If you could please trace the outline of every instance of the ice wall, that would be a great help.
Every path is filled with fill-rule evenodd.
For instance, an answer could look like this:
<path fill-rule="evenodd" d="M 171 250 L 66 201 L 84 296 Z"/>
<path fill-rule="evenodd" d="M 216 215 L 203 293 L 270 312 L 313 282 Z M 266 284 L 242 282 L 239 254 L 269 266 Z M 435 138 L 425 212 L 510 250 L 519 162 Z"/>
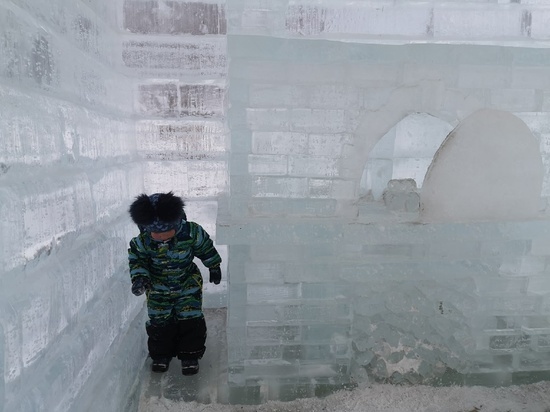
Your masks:
<path fill-rule="evenodd" d="M 217 195 L 227 191 L 228 179 L 227 163 L 228 135 L 226 120 L 226 106 L 227 70 L 225 6 L 223 2 L 206 2 L 122 0 L 124 34 L 122 41 L 122 56 L 126 72 L 134 79 L 137 151 L 144 166 L 144 186 L 148 193 L 172 191 L 186 199 L 188 219 L 198 222 L 208 231 L 212 238 L 216 238 Z M 205 306 L 225 306 L 227 285 L 225 275 L 220 286 L 205 284 Z M 216 245 L 222 255 L 224 274 L 226 261 L 226 246 Z"/>
<path fill-rule="evenodd" d="M 130 295 L 126 251 L 129 239 L 137 233 L 125 212 L 133 197 L 142 192 L 173 190 L 188 200 L 187 214 L 214 235 L 217 204 L 213 199 L 227 185 L 225 106 L 225 19 L 223 6 L 214 4 L 95 0 L 42 2 L 30 1 L 4 1 L 0 6 L 0 214 L 1 309 L 0 326 L 0 410 L 124 410 L 136 376 L 145 359 L 143 299 Z M 205 296 L 205 306 L 225 305 L 224 284 Z"/>
<path fill-rule="evenodd" d="M 548 37 L 547 9 L 537 2 L 350 2 L 254 2 L 234 0 L 227 3 L 229 72 L 230 194 L 220 210 L 217 241 L 229 244 L 229 303 L 228 342 L 230 398 L 256 402 L 313 395 L 369 379 L 386 382 L 507 384 L 536 377 L 549 368 L 547 353 L 549 284 L 547 272 L 549 233 L 547 210 L 549 160 L 546 146 L 550 83 L 546 68 L 550 62 L 547 48 L 539 48 Z M 520 218 L 509 213 L 455 222 L 453 217 L 431 224 L 423 213 L 425 176 L 439 174 L 435 167 L 428 171 L 434 156 L 452 160 L 458 179 L 468 170 L 467 156 L 506 152 L 511 141 L 520 142 L 526 168 L 514 167 L 514 186 L 498 181 L 495 201 L 525 194 L 517 185 L 526 184 L 531 209 Z M 465 157 L 456 158 L 445 142 L 450 130 L 465 130 L 468 116 L 482 117 L 481 124 L 494 122 L 486 109 L 499 113 L 522 130 L 518 136 L 497 124 L 493 129 L 475 128 L 454 142 L 488 144 L 482 153 L 475 144 L 461 145 Z M 390 171 L 371 162 L 382 160 L 392 165 Z M 379 196 L 373 195 L 369 181 L 375 183 Z M 474 178 L 468 178 L 465 186 L 477 185 Z M 432 190 L 453 190 L 438 184 Z M 503 162 L 492 165 L 504 172 Z"/>
<path fill-rule="evenodd" d="M 0 1 L 0 268 L 0 411 L 50 411 L 123 410 L 145 353 L 142 335 L 143 301 L 132 298 L 129 292 L 126 251 L 128 239 L 135 231 L 126 215 L 129 200 L 143 190 L 143 165 L 137 160 L 132 115 L 133 90 L 131 80 L 121 73 L 122 51 L 117 19 L 117 3 L 109 1 Z"/>
<path fill-rule="evenodd" d="M 374 0 L 343 3 L 337 0 L 282 0 L 271 2 L 260 0 L 229 0 L 228 5 L 228 25 L 230 34 L 266 35 L 278 37 L 299 37 L 330 38 L 339 40 L 393 44 L 440 41 L 457 43 L 464 42 L 500 44 L 504 42 L 523 41 L 532 45 L 547 39 L 550 34 L 547 23 L 549 17 L 546 0 L 456 0 L 436 1 L 405 0 L 397 2 L 389 0 Z"/>

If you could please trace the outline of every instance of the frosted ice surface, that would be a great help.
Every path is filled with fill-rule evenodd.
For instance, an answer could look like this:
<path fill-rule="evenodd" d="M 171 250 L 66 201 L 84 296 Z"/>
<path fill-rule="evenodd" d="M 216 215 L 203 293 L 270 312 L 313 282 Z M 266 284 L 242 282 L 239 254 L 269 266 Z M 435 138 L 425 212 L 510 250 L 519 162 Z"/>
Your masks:
<path fill-rule="evenodd" d="M 387 186 L 388 182 L 393 179 L 414 179 L 418 188 L 422 187 L 426 173 L 436 152 L 452 128 L 450 124 L 427 114 L 412 114 L 402 120 L 379 140 L 369 154 L 360 186 L 361 194 L 371 193 L 375 200 L 379 200 Z"/>
<path fill-rule="evenodd" d="M 149 157 L 163 157 L 170 159 L 171 154 L 176 159 L 193 156 L 219 152 L 225 150 L 225 142 L 224 125 L 219 121 L 212 120 L 184 121 L 141 121 L 137 124 L 138 140 L 138 149 L 142 152 L 146 153 Z"/>
<path fill-rule="evenodd" d="M 543 1 L 412 2 L 268 1 L 191 2 L 93 0 L 41 2 L 25 0 L 0 4 L 0 164 L 0 314 L 0 410 L 78 410 L 92 404 L 101 410 L 121 410 L 145 354 L 143 299 L 130 295 L 125 253 L 128 240 L 138 231 L 126 216 L 128 202 L 138 193 L 172 190 L 186 198 L 188 218 L 202 224 L 217 242 L 225 263 L 223 284 L 205 287 L 205 305 L 229 305 L 228 368 L 210 368 L 212 385 L 184 395 L 207 401 L 260 401 L 308 396 L 369 376 L 400 383 L 441 376 L 443 363 L 459 372 L 491 372 L 511 382 L 511 372 L 548 368 L 550 288 L 546 275 L 549 227 L 546 221 L 507 221 L 538 217 L 540 194 L 548 195 L 548 56 L 533 49 L 418 44 L 413 48 L 384 46 L 380 43 L 480 41 L 539 46 L 536 41 L 550 37 L 549 13 Z M 405 210 L 418 217 L 419 193 L 423 195 L 424 218 L 442 223 L 415 225 L 396 221 L 390 211 Z M 371 221 L 364 221 L 352 204 L 369 192 L 388 206 L 384 210 L 366 202 Z M 503 116 L 485 110 L 463 121 L 442 147 L 443 140 L 464 116 L 486 106 L 516 113 Z M 167 399 L 182 395 L 181 387 L 161 386 Z M 229 191 L 228 210 L 218 210 L 218 196 Z M 448 223 L 452 220 L 477 220 L 489 217 L 498 221 L 472 224 Z M 210 336 L 222 339 L 219 323 Z"/>
<path fill-rule="evenodd" d="M 162 37 L 162 41 L 155 37 L 143 37 L 143 40 L 134 40 L 133 37 L 123 43 L 122 57 L 126 67 L 142 78 L 156 78 L 160 75 L 164 78 L 179 78 L 183 76 L 194 79 L 224 78 L 227 72 L 226 49 L 226 39 L 222 36 L 199 40 L 184 36 L 178 39 L 174 37 Z"/>
<path fill-rule="evenodd" d="M 188 84 L 175 80 L 160 80 L 156 79 L 140 85 L 138 101 L 139 107 L 139 112 L 145 115 L 151 115 L 163 117 L 180 117 L 187 116 L 210 117 L 223 115 L 223 107 L 225 87 L 221 85 L 211 84 Z"/>
<path fill-rule="evenodd" d="M 534 258 L 517 265 L 515 259 L 530 254 L 529 242 L 546 238 L 545 229 L 521 220 L 516 226 L 501 219 L 494 223 L 467 223 L 413 224 L 400 221 L 391 211 L 409 211 L 414 223 L 419 221 L 420 200 L 429 168 L 446 138 L 464 114 L 489 104 L 491 95 L 474 88 L 489 79 L 489 87 L 503 91 L 510 83 L 510 72 L 502 64 L 503 50 L 430 46 L 409 49 L 351 45 L 334 50 L 328 41 L 264 40 L 244 36 L 229 43 L 233 54 L 230 84 L 234 79 L 240 89 L 230 112 L 230 122 L 237 130 L 230 164 L 248 163 L 232 169 L 228 210 L 221 213 L 218 223 L 218 240 L 229 243 L 230 266 L 228 343 L 230 391 L 247 390 L 247 399 L 268 400 L 270 392 L 287 393 L 285 376 L 292 375 L 294 388 L 303 384 L 304 393 L 311 389 L 303 380 L 316 369 L 316 381 L 336 386 L 359 376 L 394 382 L 426 382 L 446 376 L 443 364 L 463 375 L 483 371 L 494 378 L 504 366 L 502 350 L 512 350 L 509 365 L 516 370 L 526 370 L 530 361 L 520 340 L 500 343 L 497 333 L 484 325 L 497 317 L 517 313 L 527 317 L 545 310 L 544 296 L 533 296 L 528 289 L 529 279 L 539 276 Z M 294 113 L 311 113 L 295 107 L 317 104 L 316 112 L 322 112 L 323 94 L 310 101 L 311 91 L 303 84 L 338 78 L 337 69 L 357 87 L 324 89 L 345 107 L 346 131 L 317 131 L 326 124 L 319 122 L 312 126 L 292 121 Z M 332 186 L 347 179 L 352 183 L 346 193 L 356 200 L 358 185 L 365 195 L 371 190 L 380 200 L 385 192 L 386 207 L 378 208 L 365 196 L 365 216 L 348 217 L 335 205 L 321 209 L 312 206 L 312 199 L 336 202 Z M 308 161 L 285 172 L 285 160 L 317 157 L 336 160 L 333 171 L 310 168 Z M 503 105 L 513 106 L 514 99 L 533 95 L 502 92 Z M 542 117 L 517 114 L 542 131 Z M 402 74 L 410 83 L 429 78 L 419 90 L 399 82 Z M 328 303 L 336 299 L 350 304 L 339 309 Z M 511 51 L 515 59 L 539 59 L 533 54 L 528 57 Z M 273 57 L 267 65 L 265 49 L 273 50 Z M 293 76 L 286 82 L 280 75 L 290 70 Z M 496 78 L 488 78 L 493 67 L 498 67 Z M 336 58 L 329 65 L 322 62 L 329 55 Z M 359 101 L 356 89 L 366 88 Z M 465 161 L 455 170 L 462 171 L 468 167 Z M 334 90 L 348 94 L 348 102 Z M 263 166 L 260 156 L 271 156 Z M 281 50 L 292 52 L 285 59 Z M 351 59 L 342 59 L 348 49 Z M 314 352 L 320 356 L 312 363 Z M 275 88 L 275 79 L 283 85 Z M 417 107 L 431 107 L 424 112 Z"/>
<path fill-rule="evenodd" d="M 211 4 L 207 2 L 151 2 L 131 0 L 124 0 L 125 29 L 133 33 L 148 34 L 164 34 L 168 33 L 174 35 L 190 34 L 195 35 L 218 34 L 225 34 L 227 30 L 224 4 Z"/>
<path fill-rule="evenodd" d="M 437 154 L 427 175 L 422 193 L 423 215 L 426 220 L 487 220 L 525 218 L 535 218 L 539 213 L 543 174 L 543 168 L 537 141 L 523 122 L 513 115 L 504 112 L 484 110 L 475 113 L 461 123 L 449 136 Z"/>
<path fill-rule="evenodd" d="M 410 8 L 392 8 L 388 9 L 372 7 L 372 4 L 363 6 L 358 3 L 356 7 L 337 7 L 334 2 L 330 8 L 316 5 L 292 5 L 287 12 L 287 30 L 292 33 L 298 33 L 304 35 L 317 35 L 323 33 L 355 33 L 377 35 L 414 35 L 421 36 L 426 34 L 426 30 L 430 20 L 430 8 L 426 6 Z"/>
<path fill-rule="evenodd" d="M 284 154 L 299 153 L 304 154 L 307 152 L 308 144 L 308 134 L 304 133 L 282 132 L 263 132 L 257 131 L 252 133 L 252 149 L 253 153 L 262 154 Z"/>
<path fill-rule="evenodd" d="M 434 36 L 461 38 L 466 38 L 474 36 L 478 38 L 518 37 L 527 29 L 524 14 L 522 9 L 518 7 L 513 7 L 503 8 L 499 10 L 490 9 L 481 5 L 478 7 L 473 8 L 453 7 L 443 7 L 434 9 Z"/>

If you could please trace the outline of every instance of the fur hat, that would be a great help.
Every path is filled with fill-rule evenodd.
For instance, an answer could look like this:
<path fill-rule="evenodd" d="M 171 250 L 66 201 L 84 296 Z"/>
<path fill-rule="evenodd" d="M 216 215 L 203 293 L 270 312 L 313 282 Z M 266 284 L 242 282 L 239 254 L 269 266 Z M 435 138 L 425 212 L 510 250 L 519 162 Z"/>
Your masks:
<path fill-rule="evenodd" d="M 179 197 L 175 196 L 172 192 L 166 193 L 156 193 L 149 196 L 145 194 L 138 195 L 129 208 L 129 213 L 132 219 L 138 226 L 142 230 L 149 232 L 165 232 L 178 228 L 182 220 L 186 220 L 186 216 L 184 210 L 184 201 Z"/>

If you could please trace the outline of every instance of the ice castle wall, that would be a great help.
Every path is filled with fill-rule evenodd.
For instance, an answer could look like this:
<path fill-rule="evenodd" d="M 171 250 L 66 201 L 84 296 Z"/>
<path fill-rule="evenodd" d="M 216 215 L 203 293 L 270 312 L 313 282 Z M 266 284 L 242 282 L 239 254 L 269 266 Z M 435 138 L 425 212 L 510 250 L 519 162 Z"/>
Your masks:
<path fill-rule="evenodd" d="M 510 383 L 548 370 L 548 282 L 547 269 L 549 233 L 546 209 L 548 166 L 547 135 L 549 83 L 547 49 L 536 46 L 548 38 L 546 9 L 540 3 L 448 2 L 375 2 L 261 2 L 229 1 L 228 10 L 230 169 L 230 193 L 218 219 L 218 242 L 229 244 L 229 313 L 228 332 L 229 380 L 234 398 L 247 398 L 252 402 L 322 394 L 326 389 L 369 379 L 394 382 L 454 382 Z M 369 172 L 369 156 L 388 133 L 397 133 L 407 116 L 418 113 L 450 125 L 439 129 L 449 131 L 485 109 L 519 120 L 529 132 L 521 138 L 530 154 L 521 158 L 534 166 L 534 174 L 516 167 L 516 174 L 529 186 L 533 177 L 537 192 L 530 191 L 528 214 L 492 220 L 479 215 L 457 222 L 454 218 L 430 224 L 421 218 L 422 187 L 404 180 L 378 182 L 385 195 L 376 202 L 367 192 L 360 198 L 362 177 Z M 412 144 L 394 137 L 378 158 L 400 168 L 400 178 L 425 175 L 428 168 L 422 146 L 445 141 L 445 135 Z M 409 137 L 430 136 L 428 122 L 407 131 Z M 498 148 L 499 141 L 481 132 L 479 139 Z M 472 178 L 461 185 L 477 184 Z M 500 168 L 506 166 L 489 156 Z"/>
<path fill-rule="evenodd" d="M 24 1 L 0 2 L 0 229 L 0 335 L 2 339 L 0 358 L 0 411 L 50 411 L 89 410 L 92 403 L 106 410 L 122 410 L 145 354 L 141 331 L 131 326 L 136 319 L 142 319 L 143 301 L 130 298 L 126 251 L 128 240 L 135 231 L 126 215 L 128 199 L 143 190 L 143 165 L 137 160 L 133 121 L 131 117 L 133 94 L 130 79 L 121 73 L 122 51 L 117 19 L 117 4 L 110 1 Z M 107 387 L 110 393 L 98 400 L 95 395 L 106 392 L 97 389 Z"/>

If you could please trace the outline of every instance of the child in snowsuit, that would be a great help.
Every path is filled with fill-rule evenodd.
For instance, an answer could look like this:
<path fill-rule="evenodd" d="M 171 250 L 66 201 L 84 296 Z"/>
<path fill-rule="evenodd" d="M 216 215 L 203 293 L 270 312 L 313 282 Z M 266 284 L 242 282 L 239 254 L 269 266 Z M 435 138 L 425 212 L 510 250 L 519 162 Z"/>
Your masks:
<path fill-rule="evenodd" d="M 199 371 L 198 361 L 205 353 L 206 325 L 202 309 L 202 292 L 203 282 L 200 271 L 193 261 L 194 256 L 199 258 L 210 271 L 209 282 L 219 285 L 221 278 L 221 258 L 207 232 L 197 223 L 187 221 L 183 200 L 169 192 L 150 195 L 142 194 L 137 197 L 130 207 L 129 212 L 132 219 L 138 226 L 141 233 L 130 241 L 129 256 L 129 263 L 133 294 L 139 296 L 146 292 L 149 319 L 146 324 L 149 353 L 153 361 L 151 369 L 155 372 L 166 372 L 172 357 L 177 356 L 181 361 L 183 375 L 192 375 Z"/>

